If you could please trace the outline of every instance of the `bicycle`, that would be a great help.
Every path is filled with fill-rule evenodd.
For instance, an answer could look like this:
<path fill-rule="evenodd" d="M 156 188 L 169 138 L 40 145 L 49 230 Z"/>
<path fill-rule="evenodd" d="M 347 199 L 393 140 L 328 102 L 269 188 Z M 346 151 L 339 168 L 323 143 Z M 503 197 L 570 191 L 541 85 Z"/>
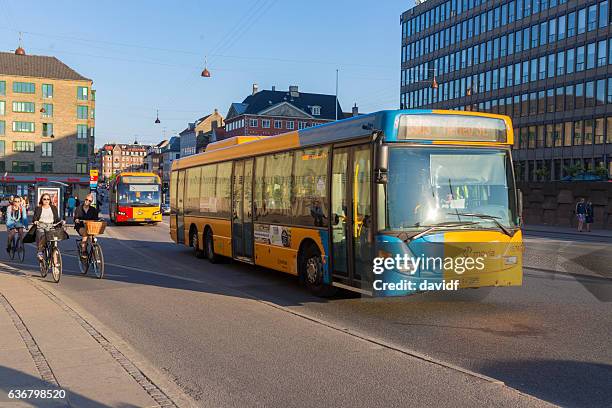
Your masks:
<path fill-rule="evenodd" d="M 9 246 L 9 256 L 11 260 L 15 259 L 15 255 L 17 254 L 19 261 L 23 263 L 25 256 L 25 246 L 23 242 L 23 237 L 19 230 L 24 228 L 12 228 L 16 230 L 12 241 Z"/>
<path fill-rule="evenodd" d="M 103 279 L 105 270 L 104 258 L 101 246 L 98 242 L 96 235 L 102 234 L 107 224 L 102 220 L 97 221 L 84 221 L 85 227 L 87 231 L 87 237 L 85 249 L 85 254 L 83 251 L 81 238 L 76 240 L 77 248 L 77 252 L 79 256 L 79 268 L 82 275 L 86 275 L 91 267 L 95 275 L 99 279 Z"/>
<path fill-rule="evenodd" d="M 45 236 L 46 242 L 42 259 L 39 259 L 40 272 L 42 279 L 46 277 L 49 271 L 51 272 L 53 280 L 56 284 L 60 281 L 63 269 L 62 257 L 58 246 L 58 242 L 67 239 L 67 234 L 61 226 L 63 224 L 63 220 L 58 223 L 53 225 L 54 229 L 45 232 Z"/>

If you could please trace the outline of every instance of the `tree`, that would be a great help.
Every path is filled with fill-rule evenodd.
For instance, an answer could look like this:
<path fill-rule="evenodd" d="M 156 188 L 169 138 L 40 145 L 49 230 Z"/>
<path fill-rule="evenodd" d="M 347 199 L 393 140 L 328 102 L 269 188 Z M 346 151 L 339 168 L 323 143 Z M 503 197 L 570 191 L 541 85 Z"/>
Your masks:
<path fill-rule="evenodd" d="M 573 165 L 565 166 L 564 168 L 565 174 L 574 177 L 579 174 L 584 172 L 584 167 L 580 164 L 571 164 Z"/>
<path fill-rule="evenodd" d="M 540 180 L 547 180 L 550 174 L 549 169 L 546 167 L 541 167 L 535 171 L 535 174 L 539 181 Z"/>
<path fill-rule="evenodd" d="M 598 165 L 594 171 L 595 174 L 600 177 L 607 180 L 609 176 L 608 177 L 608 172 L 605 166 L 599 165 Z"/>

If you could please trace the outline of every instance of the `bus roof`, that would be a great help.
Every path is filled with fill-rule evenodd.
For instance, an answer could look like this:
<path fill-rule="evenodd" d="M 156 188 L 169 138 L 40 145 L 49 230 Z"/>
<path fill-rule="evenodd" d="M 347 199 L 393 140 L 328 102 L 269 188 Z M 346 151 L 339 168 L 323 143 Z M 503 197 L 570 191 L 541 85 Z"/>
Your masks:
<path fill-rule="evenodd" d="M 283 151 L 292 149 L 346 141 L 369 136 L 376 130 L 382 131 L 385 136 L 385 140 L 389 142 L 406 141 L 429 144 L 495 145 L 513 145 L 513 134 L 511 121 L 509 116 L 485 113 L 448 110 L 387 110 L 354 117 L 317 126 L 268 137 L 256 137 L 254 141 L 242 136 L 241 140 L 221 141 L 211 149 L 204 152 L 173 161 L 172 170 L 188 168 L 203 164 L 222 161 L 230 159 Z M 490 121 L 495 122 L 497 126 L 505 127 L 504 140 L 479 140 L 462 137 L 452 138 L 452 129 L 464 132 L 471 129 L 464 124 L 469 123 L 462 119 L 463 127 L 449 128 L 446 124 L 452 118 L 466 119 L 471 116 L 480 119 L 480 123 L 475 122 L 473 129 L 479 129 Z M 436 134 L 450 136 L 437 140 L 433 138 L 419 137 L 412 139 L 409 134 L 402 137 L 400 130 L 400 119 L 408 115 L 419 115 L 428 119 L 422 129 L 437 130 Z M 432 117 L 441 116 L 439 121 Z M 443 120 L 442 116 L 448 116 L 447 120 Z"/>

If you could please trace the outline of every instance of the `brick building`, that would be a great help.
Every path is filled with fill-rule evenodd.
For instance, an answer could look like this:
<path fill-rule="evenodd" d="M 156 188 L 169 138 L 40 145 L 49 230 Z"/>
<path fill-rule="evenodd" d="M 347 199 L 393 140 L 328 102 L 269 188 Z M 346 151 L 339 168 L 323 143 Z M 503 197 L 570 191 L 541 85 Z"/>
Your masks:
<path fill-rule="evenodd" d="M 314 126 L 344 118 L 344 114 L 334 95 L 317 94 L 300 92 L 297 86 L 290 86 L 288 91 L 277 91 L 274 87 L 270 90 L 259 91 L 258 86 L 254 84 L 252 93 L 241 103 L 233 103 L 230 108 L 225 120 L 226 137 L 243 136 L 269 136 Z"/>
<path fill-rule="evenodd" d="M 92 80 L 81 75 L 54 57 L 29 55 L 20 46 L 14 53 L 0 52 L 0 173 L 1 193 L 26 194 L 36 182 L 59 181 L 68 184 L 77 194 L 88 189 L 88 176 L 89 164 L 93 155 L 95 119 L 95 92 L 92 88 Z"/>
<path fill-rule="evenodd" d="M 125 171 L 138 171 L 144 168 L 145 157 L 150 146 L 138 144 L 105 144 L 100 150 L 100 177 L 102 181 L 107 181 L 113 175 Z"/>

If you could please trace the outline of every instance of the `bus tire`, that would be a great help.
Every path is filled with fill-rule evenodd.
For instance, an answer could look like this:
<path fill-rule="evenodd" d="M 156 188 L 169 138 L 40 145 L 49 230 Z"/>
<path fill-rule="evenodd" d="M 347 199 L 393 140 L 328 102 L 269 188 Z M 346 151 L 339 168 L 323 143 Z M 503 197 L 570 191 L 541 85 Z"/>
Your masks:
<path fill-rule="evenodd" d="M 198 258 L 202 258 L 204 255 L 203 251 L 199 249 L 199 239 L 197 227 L 193 226 L 191 227 L 190 236 L 190 243 L 193 248 L 193 252 L 195 257 Z"/>
<path fill-rule="evenodd" d="M 320 252 L 316 245 L 312 244 L 308 244 L 303 248 L 299 258 L 300 262 L 299 267 L 300 280 L 304 282 L 305 286 L 315 295 L 321 297 L 332 297 L 336 292 L 336 288 L 323 282 L 323 278 L 324 270 Z"/>
<path fill-rule="evenodd" d="M 219 262 L 219 255 L 215 254 L 214 249 L 214 241 L 212 231 L 210 228 L 205 228 L 205 237 L 204 241 L 206 258 L 208 259 L 210 263 L 214 264 Z"/>

